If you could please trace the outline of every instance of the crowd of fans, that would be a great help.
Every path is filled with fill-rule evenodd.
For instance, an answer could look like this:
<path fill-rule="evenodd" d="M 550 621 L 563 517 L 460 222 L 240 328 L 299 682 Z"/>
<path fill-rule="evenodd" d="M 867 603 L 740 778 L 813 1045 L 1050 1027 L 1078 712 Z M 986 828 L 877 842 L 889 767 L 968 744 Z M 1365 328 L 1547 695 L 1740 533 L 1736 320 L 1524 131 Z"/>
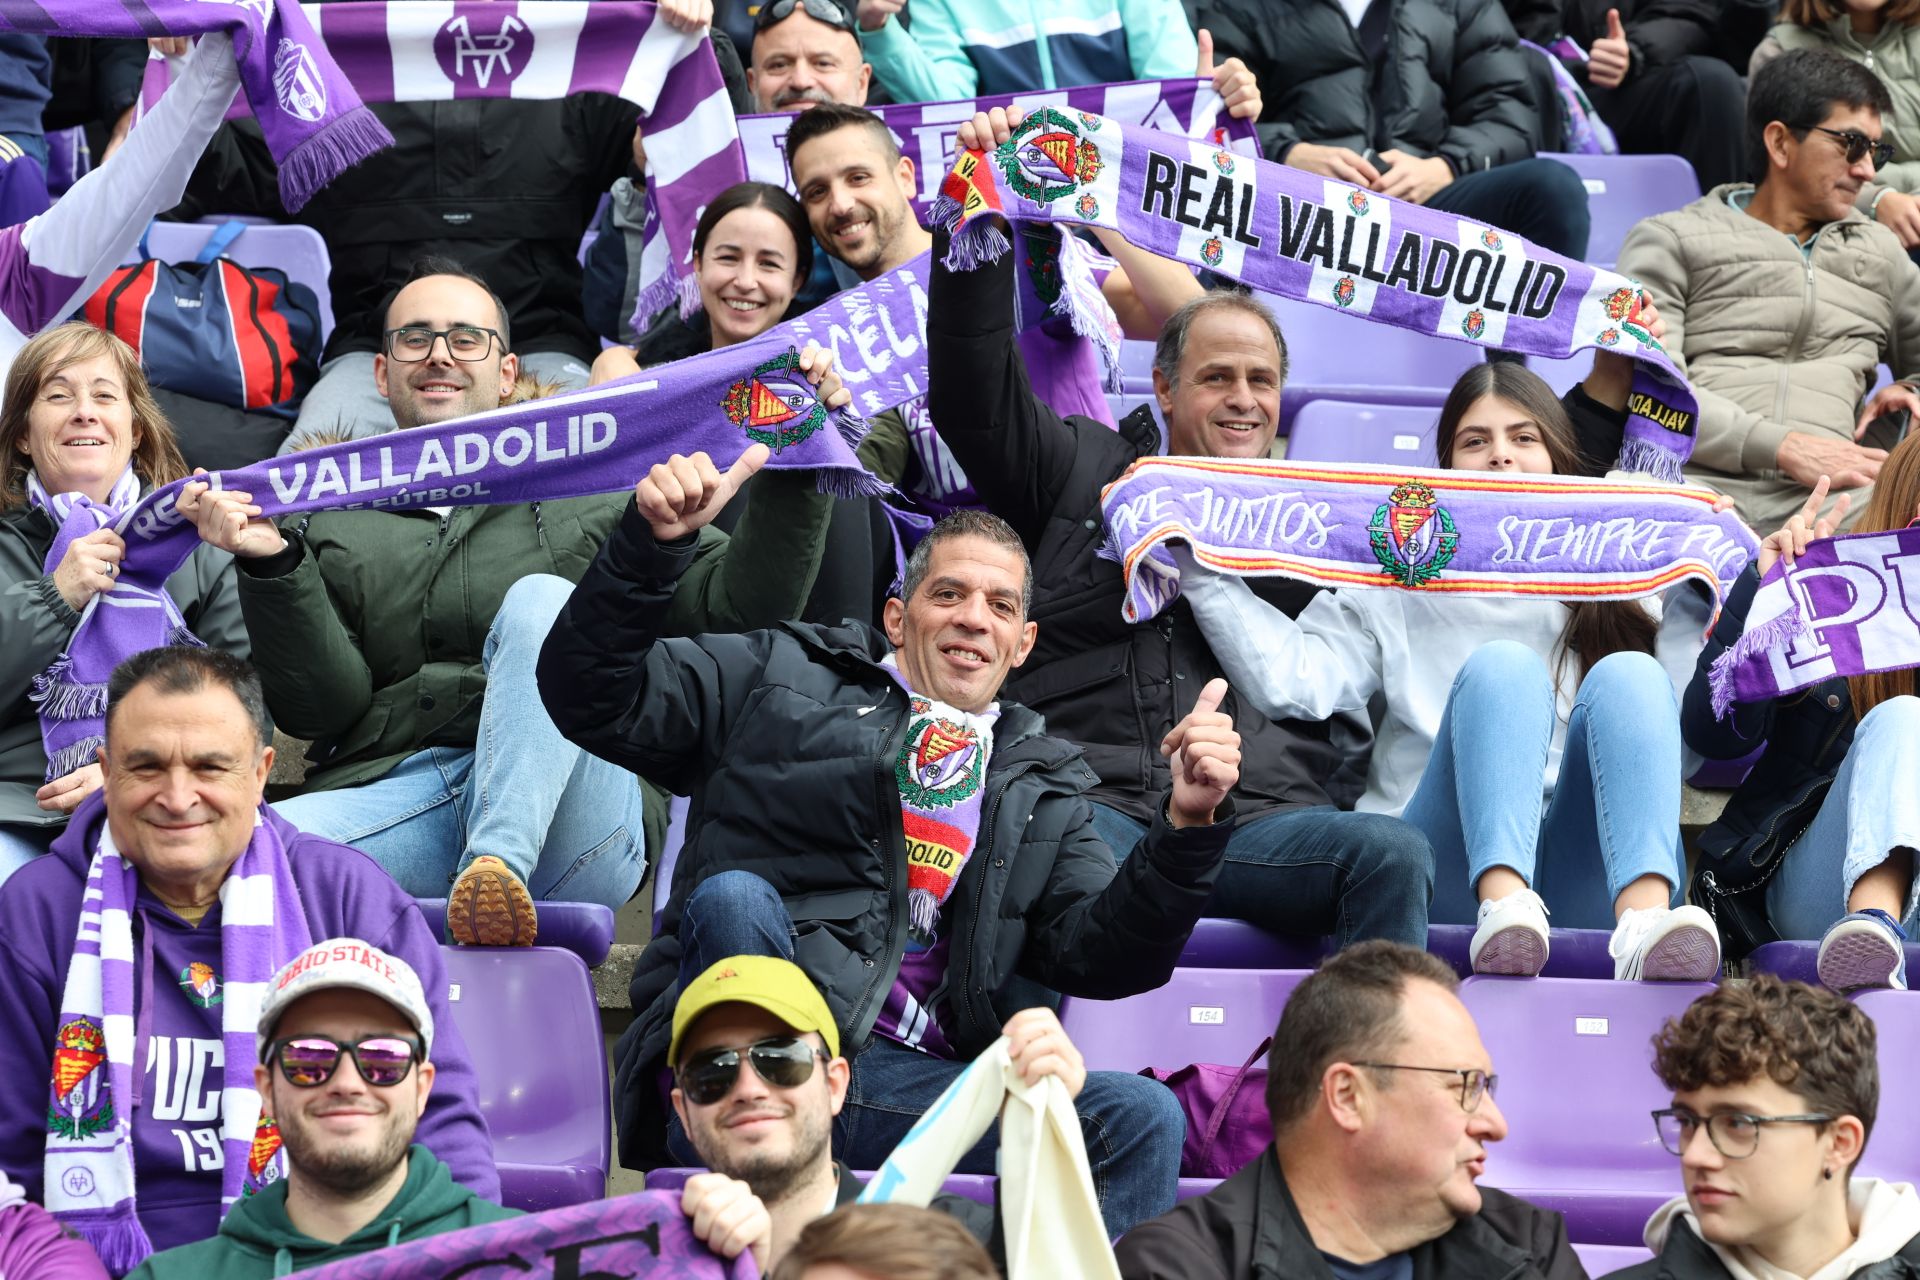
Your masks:
<path fill-rule="evenodd" d="M 1763 577 L 1823 538 L 1918 524 L 1920 353 L 1920 3 L 1818 0 L 1281 0 L 659 0 L 659 21 L 708 37 L 736 113 L 798 112 L 782 143 L 791 183 L 740 182 L 703 206 L 692 234 L 690 310 L 631 316 L 647 246 L 648 134 L 610 93 L 368 104 L 396 140 L 289 213 L 262 126 L 222 116 L 238 82 L 225 36 L 155 40 L 173 87 L 133 124 L 145 43 L 0 34 L 0 543 L 9 688 L 0 756 L 0 1277 L 268 1277 L 510 1218 L 435 930 L 462 946 L 534 945 L 543 902 L 627 903 L 664 878 L 613 1065 L 619 1156 L 627 1168 L 691 1167 L 680 1208 L 707 1250 L 795 1280 L 995 1277 L 1010 1259 L 1006 1213 L 955 1195 L 924 1209 L 851 1202 L 944 1094 L 998 1052 L 1021 1087 L 1062 1093 L 1079 1119 L 1091 1194 L 1123 1277 L 1582 1277 L 1561 1216 L 1478 1184 L 1507 1132 L 1494 1063 L 1428 926 L 1469 924 L 1474 974 L 1538 977 L 1558 926 L 1607 929 L 1615 981 L 1710 981 L 1759 941 L 1817 938 L 1819 987 L 1757 974 L 1727 979 L 1659 1030 L 1649 1065 L 1672 1100 L 1650 1120 L 1682 1174 L 1632 1277 L 1890 1277 L 1920 1270 L 1920 1203 L 1912 1186 L 1855 1176 L 1880 1098 L 1874 1023 L 1847 995 L 1906 986 L 1904 941 L 1920 910 L 1913 670 L 1846 676 L 1720 715 L 1712 671 L 1741 641 Z M 1646 290 L 1635 317 L 1689 378 L 1699 407 L 1687 475 L 1763 537 L 1721 608 L 1690 581 L 1636 601 L 1458 596 L 1229 575 L 1176 545 L 1182 598 L 1158 618 L 1131 623 L 1101 518 L 1104 491 L 1144 457 L 1272 457 L 1292 367 L 1287 334 L 1261 297 L 1100 229 L 1098 290 L 1121 336 L 1153 342 L 1151 401 L 1115 418 L 1092 335 L 1019 318 L 1017 256 L 954 270 L 950 232 L 915 216 L 925 177 L 870 105 L 953 102 L 960 150 L 1005 144 L 1022 114 L 967 107 L 979 96 L 1197 76 L 1276 163 L 1586 257 L 1591 221 L 1582 178 L 1551 154 L 1600 128 L 1628 152 L 1683 155 L 1709 191 L 1635 226 L 1617 268 Z M 927 260 L 924 395 L 872 417 L 856 456 L 890 497 L 830 497 L 754 443 L 736 458 L 672 453 L 602 497 L 264 514 L 256 495 L 195 476 L 211 429 L 190 397 L 157 398 L 140 350 L 73 315 L 155 215 L 297 219 L 327 242 L 333 324 L 313 387 L 279 418 L 281 454 L 427 427 L 728 352 L 841 292 Z M 1089 1069 L 1055 1013 L 1061 996 L 1108 1001 L 1163 986 L 1204 917 L 1328 940 L 1329 957 L 1287 1000 L 1268 1061 L 1266 1151 L 1212 1191 L 1175 1206 L 1189 1115 L 1152 1077 Z M 1518 359 L 1474 364 L 1436 410 L 1439 467 L 1498 475 L 1606 476 L 1627 432 L 1634 361 L 1603 348 L 1564 396 Z M 1763 869 L 1705 910 L 1690 898 L 1680 799 L 1693 764 L 1751 758 L 1751 770 L 1697 844 L 1704 862 Z M 169 513 L 199 539 L 161 594 L 129 592 L 127 519 L 144 497 L 183 481 Z M 76 632 L 137 600 L 178 625 L 96 684 L 61 682 Z M 40 717 L 64 698 L 105 725 L 76 758 L 43 745 Z M 853 402 L 832 351 L 808 344 L 793 373 L 829 411 Z M 99 163 L 61 196 L 51 141 L 79 127 Z M 267 800 L 278 750 L 305 750 L 289 793 Z M 955 1171 L 994 1173 L 1002 1134 L 990 1130 Z M 689 803 L 669 860 L 669 798 Z"/>

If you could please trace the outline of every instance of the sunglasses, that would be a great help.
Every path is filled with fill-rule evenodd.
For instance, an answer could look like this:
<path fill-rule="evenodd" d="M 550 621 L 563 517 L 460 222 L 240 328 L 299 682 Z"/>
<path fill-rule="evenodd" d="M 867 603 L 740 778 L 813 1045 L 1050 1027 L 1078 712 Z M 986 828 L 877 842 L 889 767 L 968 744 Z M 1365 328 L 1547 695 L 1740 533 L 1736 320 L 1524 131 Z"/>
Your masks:
<path fill-rule="evenodd" d="M 1843 145 L 1846 163 L 1852 165 L 1871 154 L 1873 164 L 1876 170 L 1884 167 L 1893 160 L 1894 145 L 1884 141 L 1877 142 L 1857 130 L 1836 130 L 1822 126 L 1814 126 L 1815 130 L 1836 139 Z"/>
<path fill-rule="evenodd" d="M 703 1106 L 713 1105 L 724 1099 L 734 1086 L 743 1057 L 750 1062 L 753 1069 L 767 1085 L 779 1088 L 793 1088 L 805 1083 L 813 1076 L 815 1059 L 829 1060 L 826 1052 L 796 1037 L 780 1036 L 760 1040 L 742 1048 L 711 1049 L 689 1056 L 680 1066 L 676 1074 L 680 1088 L 691 1103 Z"/>
<path fill-rule="evenodd" d="M 773 0 L 762 4 L 756 16 L 754 29 L 756 33 L 787 18 L 798 8 L 816 20 L 850 33 L 855 31 L 853 17 L 835 0 Z"/>
<path fill-rule="evenodd" d="M 425 1055 L 419 1041 L 391 1036 L 370 1037 L 355 1043 L 317 1036 L 298 1036 L 276 1041 L 269 1048 L 268 1061 L 277 1064 L 284 1079 L 296 1088 L 317 1088 L 331 1080 L 344 1056 L 351 1054 L 362 1079 L 370 1087 L 393 1087 L 408 1077 L 416 1059 Z"/>

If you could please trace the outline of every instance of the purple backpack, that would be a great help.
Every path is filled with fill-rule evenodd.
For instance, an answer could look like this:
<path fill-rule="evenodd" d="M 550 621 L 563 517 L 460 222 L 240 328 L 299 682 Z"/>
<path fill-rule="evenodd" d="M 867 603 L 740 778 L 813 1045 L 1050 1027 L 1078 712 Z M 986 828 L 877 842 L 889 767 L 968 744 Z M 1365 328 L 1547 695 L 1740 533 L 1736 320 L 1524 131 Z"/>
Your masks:
<path fill-rule="evenodd" d="M 1272 1036 L 1266 1037 L 1240 1067 L 1196 1063 L 1170 1072 L 1151 1068 L 1140 1073 L 1162 1082 L 1178 1097 L 1188 1122 L 1182 1156 L 1181 1173 L 1183 1177 L 1225 1179 L 1256 1159 L 1273 1140 L 1273 1130 L 1265 1096 L 1267 1070 L 1252 1065 L 1266 1054 L 1272 1043 Z"/>

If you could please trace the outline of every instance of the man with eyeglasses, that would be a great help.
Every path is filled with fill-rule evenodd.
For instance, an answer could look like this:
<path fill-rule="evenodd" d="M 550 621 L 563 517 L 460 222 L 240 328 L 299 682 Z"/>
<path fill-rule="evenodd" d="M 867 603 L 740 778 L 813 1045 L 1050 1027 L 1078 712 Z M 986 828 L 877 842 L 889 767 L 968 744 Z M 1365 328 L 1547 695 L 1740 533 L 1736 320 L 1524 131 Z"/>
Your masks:
<path fill-rule="evenodd" d="M 409 964 L 357 938 L 339 937 L 316 943 L 284 966 L 269 984 L 258 1021 L 258 1061 L 252 1071 L 263 1101 L 262 1114 L 273 1119 L 286 1157 L 287 1175 L 235 1204 L 216 1237 L 154 1255 L 133 1272 L 130 1280 L 263 1280 L 399 1244 L 519 1215 L 460 1187 L 427 1144 L 415 1143 L 416 1129 L 435 1085 L 436 1069 L 431 1057 L 436 1024 L 419 977 Z"/>
<path fill-rule="evenodd" d="M 1920 409 L 1920 396 L 1908 380 L 1920 376 L 1920 277 L 1894 233 L 1854 207 L 1860 192 L 1890 155 L 1882 136 L 1892 100 L 1874 72 L 1830 51 L 1802 50 L 1782 55 L 1756 72 L 1747 97 L 1744 146 L 1752 182 L 1722 185 L 1682 208 L 1644 220 L 1626 237 L 1616 269 L 1646 286 L 1665 322 L 1665 347 L 1689 377 L 1699 403 L 1688 477 L 1731 496 L 1741 517 L 1757 530 L 1776 530 L 1799 509 L 1824 475 L 1834 491 L 1855 490 L 1846 527 L 1866 509 L 1869 489 L 1904 427 L 1888 415 Z M 1898 380 L 1861 406 L 1883 363 Z M 1583 451 L 1600 458 L 1619 440 L 1582 439 Z"/>
<path fill-rule="evenodd" d="M 447 932 L 462 945 L 532 945 L 537 935 L 534 901 L 552 898 L 624 907 L 665 835 L 665 800 L 644 795 L 633 774 L 579 750 L 559 735 L 535 690 L 533 663 L 555 615 L 632 498 L 628 492 L 533 504 L 449 505 L 469 496 L 454 484 L 412 507 L 326 511 L 278 526 L 249 512 L 244 495 L 189 488 L 181 503 L 205 539 L 235 555 L 242 612 L 276 723 L 289 734 L 312 741 L 303 793 L 277 806 L 296 827 L 364 849 L 418 899 L 447 898 Z M 449 259 L 426 259 L 390 301 L 373 377 L 402 429 L 462 419 L 510 400 L 518 371 L 506 310 L 484 282 Z M 692 565 L 656 620 L 675 634 L 744 631 L 797 615 L 817 569 L 829 503 L 806 473 L 767 474 L 752 487 L 733 537 L 703 528 L 691 549 Z M 809 374 L 829 404 L 846 395 L 823 360 Z M 727 478 L 730 494 L 766 455 L 762 449 L 741 460 Z"/>
<path fill-rule="evenodd" d="M 1662 1206 L 1649 1221 L 1644 1238 L 1658 1258 L 1615 1275 L 1632 1280 L 1743 1280 L 1755 1277 L 1885 1278 L 1920 1275 L 1920 1197 L 1913 1186 L 1855 1174 L 1874 1124 L 1880 1092 L 1876 1028 L 1866 1012 L 1833 991 L 1757 973 L 1745 981 L 1725 983 L 1699 998 L 1655 1036 L 1653 1070 L 1673 1095 L 1671 1106 L 1652 1113 L 1661 1144 L 1679 1159 L 1684 1194 Z"/>
<path fill-rule="evenodd" d="M 1275 1141 L 1260 1157 L 1213 1191 L 1133 1230 L 1115 1248 L 1124 1280 L 1244 1280 L 1272 1276 L 1372 1280 L 1585 1280 L 1561 1216 L 1479 1185 L 1491 1145 L 1506 1136 L 1491 1058 L 1457 993 L 1458 977 L 1444 961 L 1408 945 L 1376 940 L 1356 944 L 1334 955 L 1293 991 L 1275 1031 L 1266 1092 Z"/>

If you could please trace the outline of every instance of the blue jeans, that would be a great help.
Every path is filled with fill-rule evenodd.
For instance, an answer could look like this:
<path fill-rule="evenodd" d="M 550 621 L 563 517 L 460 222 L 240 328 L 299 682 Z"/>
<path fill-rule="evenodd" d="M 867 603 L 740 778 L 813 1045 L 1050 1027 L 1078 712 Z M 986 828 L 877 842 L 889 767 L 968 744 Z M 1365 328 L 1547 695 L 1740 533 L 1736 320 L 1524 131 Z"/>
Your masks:
<path fill-rule="evenodd" d="M 53 842 L 65 828 L 61 824 L 43 827 L 13 826 L 0 826 L 0 885 L 35 858 L 46 853 Z"/>
<path fill-rule="evenodd" d="M 1205 915 L 1246 920 L 1277 933 L 1333 935 L 1339 948 L 1363 939 L 1382 938 L 1424 948 L 1427 938 L 1428 906 L 1433 886 L 1433 855 L 1423 834 L 1403 821 L 1383 815 L 1343 812 L 1328 805 L 1274 812 L 1237 823 Z M 1120 861 L 1129 855 L 1146 833 L 1146 827 L 1118 810 L 1094 803 L 1093 826 Z"/>
<path fill-rule="evenodd" d="M 1112 1237 L 1174 1207 L 1185 1128 L 1184 1113 L 1171 1091 L 1153 1079 L 1125 1073 L 1091 1071 L 1075 1103 L 1106 1228 Z M 833 1125 L 837 1157 L 853 1168 L 875 1169 L 968 1064 L 928 1056 L 875 1035 L 862 1047 L 843 1045 L 852 1069 L 847 1099 Z M 680 925 L 682 986 L 717 961 L 739 954 L 769 954 L 793 959 L 794 928 L 780 897 L 765 880 L 747 871 L 726 871 L 707 878 L 686 899 Z M 995 1173 L 998 1131 L 988 1133 L 958 1164 L 956 1173 Z M 675 1159 L 689 1165 L 703 1164 L 674 1116 L 668 1127 L 668 1148 Z"/>
<path fill-rule="evenodd" d="M 1428 199 L 1427 208 L 1459 214 L 1520 235 L 1545 248 L 1577 260 L 1585 260 L 1592 221 L 1586 189 L 1578 174 L 1561 162 L 1534 157 L 1460 175 Z"/>
<path fill-rule="evenodd" d="M 540 647 L 573 585 L 554 575 L 530 575 L 512 585 L 490 627 L 481 655 L 487 683 L 475 748 L 432 747 L 413 753 L 379 779 L 366 785 L 298 796 L 274 806 L 297 828 L 360 848 L 381 863 L 407 892 L 421 898 L 444 897 L 460 870 L 480 854 L 501 857 L 537 898 L 597 902 L 618 910 L 631 896 L 644 874 L 643 796 L 635 776 L 568 743 L 546 714 L 533 673 Z"/>
<path fill-rule="evenodd" d="M 1815 939 L 1848 911 L 1847 900 L 1860 876 L 1886 860 L 1894 848 L 1920 849 L 1920 798 L 1913 783 L 1920 774 L 1920 698 L 1899 695 L 1876 706 L 1860 719 L 1851 747 L 1814 820 L 1786 852 L 1767 890 L 1768 915 L 1783 939 Z M 1901 920 L 1911 934 L 1920 918 L 1920 896 L 1910 887 Z"/>
<path fill-rule="evenodd" d="M 1556 787 L 1548 804 L 1543 783 L 1557 711 L 1554 681 L 1542 657 L 1524 645 L 1503 639 L 1479 647 L 1457 673 L 1429 761 L 1403 816 L 1431 839 L 1436 864 L 1435 920 L 1473 923 L 1478 908 L 1474 885 L 1496 865 L 1514 870 L 1546 900 L 1556 926 L 1612 929 L 1614 896 L 1641 875 L 1659 875 L 1678 890 L 1682 877 L 1679 819 L 1681 771 L 1678 713 L 1670 678 L 1652 655 L 1612 653 L 1593 666 L 1581 683 L 1569 716 Z"/>

